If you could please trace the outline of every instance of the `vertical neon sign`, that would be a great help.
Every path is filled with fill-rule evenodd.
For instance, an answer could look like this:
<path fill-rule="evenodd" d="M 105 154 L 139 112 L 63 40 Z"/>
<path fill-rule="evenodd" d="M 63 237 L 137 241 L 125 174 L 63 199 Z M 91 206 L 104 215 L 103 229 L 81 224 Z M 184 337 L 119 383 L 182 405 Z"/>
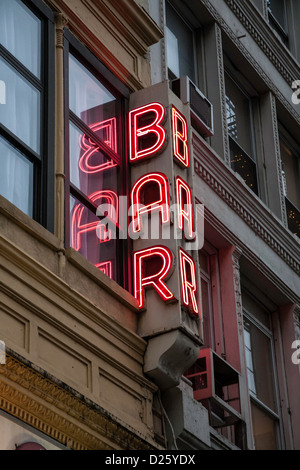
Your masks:
<path fill-rule="evenodd" d="M 161 246 L 157 246 L 149 248 L 134 253 L 134 261 L 133 265 L 134 269 L 134 294 L 138 302 L 140 310 L 145 307 L 145 288 L 149 286 L 153 287 L 164 302 L 169 302 L 173 300 L 174 296 L 167 286 L 164 281 L 169 276 L 172 266 L 173 260 L 173 256 L 169 248 Z M 145 267 L 147 263 L 151 263 L 158 258 L 160 258 L 161 262 L 161 267 L 155 272 L 147 275 Z"/>
<path fill-rule="evenodd" d="M 162 148 L 166 140 L 166 132 L 164 128 L 161 124 L 165 116 L 165 109 L 160 103 L 152 103 L 133 110 L 129 112 L 129 161 L 134 162 L 154 155 Z M 143 148 L 142 144 L 146 137 L 152 137 L 151 142 Z"/>

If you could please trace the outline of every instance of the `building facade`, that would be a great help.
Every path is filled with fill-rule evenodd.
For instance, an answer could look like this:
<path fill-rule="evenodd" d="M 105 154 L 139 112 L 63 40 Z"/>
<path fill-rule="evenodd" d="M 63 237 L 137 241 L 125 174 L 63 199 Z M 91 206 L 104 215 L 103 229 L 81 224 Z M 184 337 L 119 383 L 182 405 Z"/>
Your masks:
<path fill-rule="evenodd" d="M 95 450 L 296 450 L 300 448 L 300 281 L 299 276 L 300 254 L 300 40 L 298 28 L 300 9 L 297 0 L 0 0 L 0 326 L 0 449 Z"/>

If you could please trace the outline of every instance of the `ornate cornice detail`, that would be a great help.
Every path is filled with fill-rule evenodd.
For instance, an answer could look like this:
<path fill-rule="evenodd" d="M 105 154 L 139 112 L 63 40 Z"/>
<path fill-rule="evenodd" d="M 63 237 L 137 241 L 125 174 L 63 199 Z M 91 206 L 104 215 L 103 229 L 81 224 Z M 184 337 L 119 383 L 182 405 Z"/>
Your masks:
<path fill-rule="evenodd" d="M 210 186 L 219 197 L 238 214 L 253 231 L 256 234 L 270 246 L 274 252 L 282 258 L 286 264 L 298 274 L 300 273 L 300 265 L 299 260 L 294 256 L 298 249 L 298 244 L 279 220 L 275 218 L 269 210 L 263 206 L 262 202 L 253 194 L 248 194 L 250 190 L 242 187 L 242 183 L 236 178 L 231 169 L 226 166 L 223 161 L 212 152 L 204 143 L 194 136 L 193 147 L 194 145 L 194 165 L 195 173 Z"/>
<path fill-rule="evenodd" d="M 268 22 L 265 16 L 264 18 L 251 2 L 239 2 L 239 0 L 224 0 L 252 37 L 279 72 L 289 85 L 291 85 L 293 81 L 299 78 L 299 65 L 294 63 L 294 59 L 284 45 L 275 36 L 271 27 Z M 279 48 L 280 53 L 277 52 Z"/>
<path fill-rule="evenodd" d="M 69 448 L 73 450 L 112 450 L 116 449 L 143 450 L 153 450 L 159 446 L 122 424 L 113 416 L 96 404 L 89 401 L 66 385 L 59 383 L 45 372 L 35 367 L 13 353 L 8 351 L 5 365 L 0 365 L 0 405 L 1 409 Z"/>
<path fill-rule="evenodd" d="M 220 26 L 222 30 L 231 40 L 249 63 L 276 97 L 288 111 L 298 124 L 300 125 L 300 116 L 299 114 L 292 105 L 285 97 L 273 82 L 272 77 L 269 77 L 255 59 L 254 57 L 242 43 L 240 39 L 236 35 L 236 34 L 229 26 L 211 3 L 209 0 L 201 0 L 214 19 Z M 291 78 L 293 75 L 286 73 L 287 78 L 286 79 L 290 87 L 293 80 L 298 78 L 296 72 L 300 72 L 295 65 L 295 78 Z M 276 66 L 274 62 L 279 52 L 274 51 L 270 57 L 266 54 L 270 61 Z M 244 22 L 252 24 L 248 16 L 244 15 Z M 224 0 L 229 1 L 236 6 L 236 0 Z M 287 55 L 285 49 L 284 52 L 287 58 L 287 62 L 291 60 Z M 273 55 L 274 57 L 272 62 Z"/>

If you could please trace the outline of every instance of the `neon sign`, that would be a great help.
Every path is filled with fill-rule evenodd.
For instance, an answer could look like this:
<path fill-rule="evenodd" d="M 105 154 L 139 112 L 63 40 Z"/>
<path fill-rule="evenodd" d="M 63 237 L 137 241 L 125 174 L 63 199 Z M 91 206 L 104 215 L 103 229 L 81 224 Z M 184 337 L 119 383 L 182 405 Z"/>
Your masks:
<path fill-rule="evenodd" d="M 160 210 L 162 224 L 170 222 L 169 193 L 169 185 L 167 177 L 161 173 L 149 173 L 138 179 L 131 190 L 131 205 L 133 209 L 133 232 L 141 232 L 141 215 L 156 210 Z M 153 184 L 158 190 L 158 199 L 153 201 L 152 202 L 153 197 L 150 196 L 150 202 L 145 202 L 145 193 Z"/>
<path fill-rule="evenodd" d="M 185 167 L 189 167 L 189 157 L 188 134 L 188 129 L 186 120 L 182 114 L 173 106 L 172 109 L 172 115 L 173 137 L 173 153 L 175 158 Z"/>
<path fill-rule="evenodd" d="M 129 112 L 129 161 L 132 163 L 139 160 L 150 157 L 157 153 L 163 146 L 166 140 L 166 131 L 161 125 L 165 115 L 165 109 L 160 103 L 152 103 L 133 110 Z M 149 144 L 146 138 L 148 138 L 150 143 Z"/>
<path fill-rule="evenodd" d="M 150 246 L 134 252 L 133 258 L 133 275 L 134 293 L 140 309 L 145 309 L 145 290 L 152 287 L 164 302 L 176 301 L 176 297 L 165 283 L 171 275 L 171 269 L 174 263 L 174 258 L 171 250 L 165 246 Z M 165 114 L 165 108 L 160 103 L 151 103 L 132 110 L 129 115 L 129 162 L 134 163 L 150 157 L 158 156 L 166 140 L 166 133 L 162 125 Z M 138 176 L 131 189 L 131 202 L 133 227 L 133 232 L 137 233 L 142 230 L 141 216 L 159 210 L 161 224 L 170 223 L 170 211 L 169 207 L 171 186 L 166 175 L 159 172 L 149 172 L 142 176 Z M 197 296 L 197 287 L 196 266 L 192 257 L 180 247 L 178 251 L 178 263 L 176 263 L 180 280 L 182 305 L 195 316 L 199 316 L 199 310 Z M 195 239 L 193 200 L 192 190 L 182 176 L 176 175 L 174 189 L 177 206 L 177 217 L 179 229 L 185 234 L 185 238 L 190 240 Z M 186 118 L 172 105 L 171 110 L 172 134 L 172 155 L 183 171 L 187 171 L 190 165 L 190 158 L 188 138 L 188 128 Z M 147 140 L 150 133 L 152 138 Z M 146 164 L 148 168 L 152 164 Z"/>
<path fill-rule="evenodd" d="M 71 239 L 72 247 L 77 251 L 79 251 L 81 247 L 81 237 L 88 232 L 93 231 L 97 231 L 97 236 L 101 244 L 112 239 L 111 229 L 107 228 L 106 224 L 101 223 L 98 218 L 92 222 L 82 223 L 83 216 L 88 210 L 83 204 L 79 203 L 74 206 L 71 222 Z M 105 216 L 109 218 L 113 221 L 116 226 L 118 218 L 118 196 L 114 191 L 106 190 L 100 190 L 90 195 L 89 200 L 95 204 L 98 201 L 105 201 L 108 203 L 100 205 L 97 212 L 103 211 Z"/>
<path fill-rule="evenodd" d="M 110 158 L 106 162 L 96 165 L 91 164 L 92 157 L 99 152 L 99 146 L 92 141 L 91 138 L 84 134 L 79 138 L 79 144 L 84 153 L 82 155 L 80 159 L 78 164 L 80 169 L 83 173 L 92 174 L 100 172 L 117 165 Z M 116 118 L 112 118 L 107 120 L 96 123 L 90 126 L 90 129 L 94 132 L 102 131 L 105 134 L 104 143 L 115 152 L 117 152 Z"/>
<path fill-rule="evenodd" d="M 177 203 L 178 213 L 178 225 L 181 230 L 191 239 L 195 238 L 194 227 L 193 204 L 192 192 L 191 189 L 185 181 L 180 177 L 176 177 L 176 192 L 178 204 Z M 186 221 L 188 226 L 186 231 L 185 229 L 184 218 Z"/>
<path fill-rule="evenodd" d="M 145 307 L 145 288 L 148 286 L 152 286 L 156 291 L 164 302 L 169 302 L 174 300 L 174 296 L 167 286 L 164 281 L 169 276 L 173 262 L 173 256 L 169 248 L 161 246 L 153 247 L 138 251 L 134 253 L 134 261 L 133 265 L 134 273 L 134 294 L 138 302 L 140 310 Z M 158 257 L 161 262 L 158 270 L 153 273 L 147 273 L 147 263 L 153 265 L 153 260 L 157 261 Z"/>
<path fill-rule="evenodd" d="M 180 266 L 181 285 L 182 291 L 182 300 L 184 305 L 191 310 L 194 314 L 198 315 L 199 311 L 198 306 L 196 295 L 197 291 L 196 272 L 195 261 L 183 250 L 181 249 L 179 250 Z"/>

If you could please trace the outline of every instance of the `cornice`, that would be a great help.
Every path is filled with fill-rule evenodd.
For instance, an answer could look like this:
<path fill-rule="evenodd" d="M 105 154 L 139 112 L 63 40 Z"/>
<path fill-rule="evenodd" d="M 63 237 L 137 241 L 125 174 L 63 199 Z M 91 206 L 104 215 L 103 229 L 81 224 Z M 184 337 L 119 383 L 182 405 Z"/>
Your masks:
<path fill-rule="evenodd" d="M 266 74 L 264 70 L 255 59 L 255 58 L 242 43 L 241 39 L 238 38 L 235 31 L 233 31 L 209 0 L 201 0 L 209 12 L 212 17 L 219 25 L 222 30 L 237 48 L 260 77 L 268 88 L 295 120 L 300 126 L 300 115 L 282 93 L 274 83 L 271 77 Z M 251 29 L 253 35 L 257 33 L 258 43 L 262 49 L 264 48 L 263 44 L 269 44 L 269 37 L 265 38 L 258 33 L 257 27 L 251 20 L 251 15 L 249 19 L 245 12 L 243 12 L 236 0 L 223 0 L 227 2 L 231 2 L 232 8 L 235 7 L 238 18 L 246 26 Z M 266 57 L 272 62 L 275 67 L 279 67 L 279 72 L 287 76 L 288 85 L 291 86 L 292 82 L 290 81 L 292 76 L 285 66 L 285 63 L 291 61 L 292 56 L 287 54 L 286 48 L 285 47 L 283 56 L 287 59 L 284 61 L 280 61 L 281 67 L 276 57 L 281 53 L 269 47 L 266 47 Z M 265 27 L 271 28 L 262 17 L 262 21 L 266 23 Z M 274 36 L 272 29 L 268 32 L 270 36 Z M 295 67 L 294 71 L 300 74 L 300 70 Z M 276 46 L 281 47 L 284 47 L 279 44 L 279 39 Z M 299 75 L 295 77 L 299 79 Z M 276 38 L 274 37 L 274 43 Z"/>
<path fill-rule="evenodd" d="M 96 404 L 88 400 L 77 392 L 64 384 L 59 382 L 44 371 L 27 362 L 22 358 L 17 356 L 11 351 L 7 351 L 6 364 L 0 366 L 0 405 L 1 409 L 69 448 L 73 450 L 152 450 L 160 447 L 150 438 L 140 435 Z"/>
<path fill-rule="evenodd" d="M 195 173 L 211 187 L 214 191 L 251 229 L 257 235 L 266 243 L 270 246 L 275 253 L 294 271 L 298 274 L 300 273 L 300 264 L 297 255 L 299 252 L 299 242 L 295 236 L 289 232 L 280 220 L 276 218 L 257 196 L 249 190 L 228 166 L 201 140 L 194 134 L 193 144 L 194 148 L 194 163 Z"/>
<path fill-rule="evenodd" d="M 276 35 L 266 19 L 259 11 L 251 1 L 229 0 L 224 0 L 252 37 L 290 86 L 294 80 L 299 79 L 299 64 L 287 48 Z"/>

